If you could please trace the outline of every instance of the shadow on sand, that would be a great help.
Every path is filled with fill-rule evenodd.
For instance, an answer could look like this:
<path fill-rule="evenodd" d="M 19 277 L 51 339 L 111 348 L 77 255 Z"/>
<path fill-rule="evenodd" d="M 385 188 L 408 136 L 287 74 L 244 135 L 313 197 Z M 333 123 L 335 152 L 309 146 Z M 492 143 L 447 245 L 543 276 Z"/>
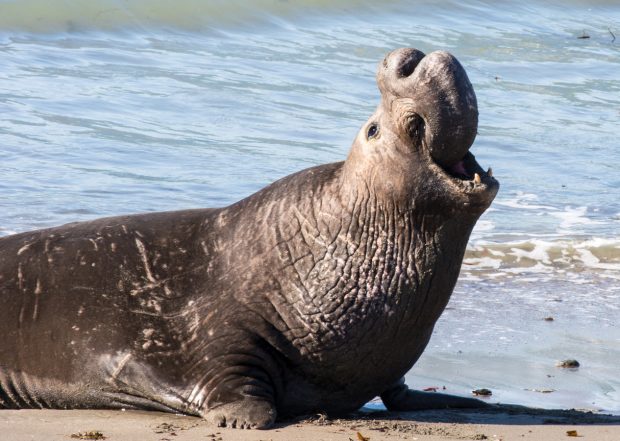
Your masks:
<path fill-rule="evenodd" d="M 620 415 L 613 415 L 583 410 L 542 409 L 515 405 L 496 404 L 480 409 L 449 409 L 407 412 L 398 412 L 363 410 L 332 421 L 324 415 L 319 415 L 303 420 L 306 422 L 318 424 L 330 424 L 337 421 L 344 424 L 348 421 L 357 421 L 362 420 L 371 425 L 378 425 L 397 422 L 402 423 L 444 423 L 508 425 L 544 425 L 549 424 L 572 425 L 620 425 Z"/>

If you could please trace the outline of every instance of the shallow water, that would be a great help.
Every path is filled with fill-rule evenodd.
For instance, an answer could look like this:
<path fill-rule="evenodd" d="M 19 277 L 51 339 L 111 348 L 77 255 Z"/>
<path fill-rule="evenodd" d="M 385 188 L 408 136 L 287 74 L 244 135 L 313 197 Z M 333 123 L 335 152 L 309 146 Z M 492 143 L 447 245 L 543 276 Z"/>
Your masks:
<path fill-rule="evenodd" d="M 410 45 L 425 51 L 447 49 L 459 57 L 476 89 L 480 112 L 480 131 L 473 150 L 482 165 L 491 165 L 503 188 L 474 231 L 457 288 L 423 357 L 407 377 L 417 387 L 442 386 L 461 394 L 482 386 L 494 390 L 493 400 L 543 406 L 588 407 L 620 412 L 620 310 L 620 194 L 618 123 L 620 116 L 620 6 L 611 1 L 529 2 L 390 2 L 380 7 L 370 1 L 345 1 L 336 6 L 324 1 L 286 2 L 262 0 L 255 3 L 182 0 L 172 8 L 164 1 L 0 1 L 0 235 L 114 214 L 228 205 L 286 174 L 309 166 L 343 159 L 356 132 L 375 108 L 379 95 L 374 82 L 375 66 L 390 49 Z M 583 364 L 576 372 L 555 368 L 556 361 L 574 357 Z"/>

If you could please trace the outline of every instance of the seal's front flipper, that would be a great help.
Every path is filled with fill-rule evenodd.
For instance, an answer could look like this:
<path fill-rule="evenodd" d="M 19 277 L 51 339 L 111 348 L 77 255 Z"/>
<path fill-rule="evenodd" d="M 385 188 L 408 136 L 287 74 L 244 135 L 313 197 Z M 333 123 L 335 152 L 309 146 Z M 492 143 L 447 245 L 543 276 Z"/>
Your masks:
<path fill-rule="evenodd" d="M 216 372 L 210 371 L 195 386 L 187 401 L 196 412 L 210 423 L 219 427 L 223 427 L 247 429 L 265 429 L 271 427 L 276 420 L 275 389 L 271 376 L 264 368 L 270 366 L 270 361 L 264 353 L 260 359 L 262 364 L 258 366 L 257 351 L 253 354 L 248 353 L 228 358 L 229 362 L 233 358 L 235 363 L 227 366 L 222 364 Z"/>
<path fill-rule="evenodd" d="M 221 405 L 207 411 L 203 416 L 208 422 L 219 427 L 226 427 L 246 429 L 265 429 L 272 426 L 276 417 L 276 410 L 274 405 L 264 399 L 253 397 L 247 397 L 241 400 Z"/>
<path fill-rule="evenodd" d="M 490 405 L 478 399 L 457 396 L 453 395 L 430 392 L 416 391 L 409 389 L 402 378 L 398 383 L 381 394 L 380 396 L 387 409 L 391 411 L 406 411 L 455 408 L 480 408 L 487 407 Z"/>

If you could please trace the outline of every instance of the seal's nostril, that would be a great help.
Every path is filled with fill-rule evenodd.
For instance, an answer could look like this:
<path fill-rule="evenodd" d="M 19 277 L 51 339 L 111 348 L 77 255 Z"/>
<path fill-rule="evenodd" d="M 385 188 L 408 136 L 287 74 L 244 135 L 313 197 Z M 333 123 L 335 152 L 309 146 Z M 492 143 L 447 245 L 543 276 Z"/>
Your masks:
<path fill-rule="evenodd" d="M 413 58 L 408 58 L 398 69 L 398 76 L 401 77 L 407 77 L 411 75 L 419 63 L 420 60 L 417 60 Z"/>
<path fill-rule="evenodd" d="M 396 72 L 399 78 L 403 78 L 408 77 L 412 74 L 417 66 L 420 62 L 426 55 L 422 52 L 412 48 L 401 50 L 396 61 Z"/>
<path fill-rule="evenodd" d="M 408 85 L 408 78 L 412 76 L 417 67 L 425 57 L 425 53 L 413 48 L 401 48 L 393 51 L 388 54 L 379 65 L 377 71 L 377 81 L 382 94 L 396 96 L 407 95 L 410 93 Z"/>

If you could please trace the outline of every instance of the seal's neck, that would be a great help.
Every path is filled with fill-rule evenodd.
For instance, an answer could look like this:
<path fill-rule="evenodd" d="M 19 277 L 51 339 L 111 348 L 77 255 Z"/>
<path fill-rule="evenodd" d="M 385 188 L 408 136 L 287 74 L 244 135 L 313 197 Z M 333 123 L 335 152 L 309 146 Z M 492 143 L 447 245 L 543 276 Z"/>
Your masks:
<path fill-rule="evenodd" d="M 334 182 L 329 192 L 323 192 L 310 203 L 287 207 L 287 214 L 281 216 L 280 225 L 274 228 L 284 233 L 276 235 L 276 242 L 280 244 L 279 256 L 286 256 L 287 268 L 295 271 L 288 291 L 292 293 L 289 301 L 300 314 L 300 318 L 308 329 L 330 329 L 330 333 L 321 333 L 320 346 L 364 339 L 398 338 L 406 339 L 410 328 L 431 328 L 445 307 L 455 285 L 468 238 L 475 222 L 474 218 L 458 219 L 440 215 L 430 215 L 382 201 L 370 191 L 346 192 Z M 305 342 L 305 349 L 314 342 Z"/>

